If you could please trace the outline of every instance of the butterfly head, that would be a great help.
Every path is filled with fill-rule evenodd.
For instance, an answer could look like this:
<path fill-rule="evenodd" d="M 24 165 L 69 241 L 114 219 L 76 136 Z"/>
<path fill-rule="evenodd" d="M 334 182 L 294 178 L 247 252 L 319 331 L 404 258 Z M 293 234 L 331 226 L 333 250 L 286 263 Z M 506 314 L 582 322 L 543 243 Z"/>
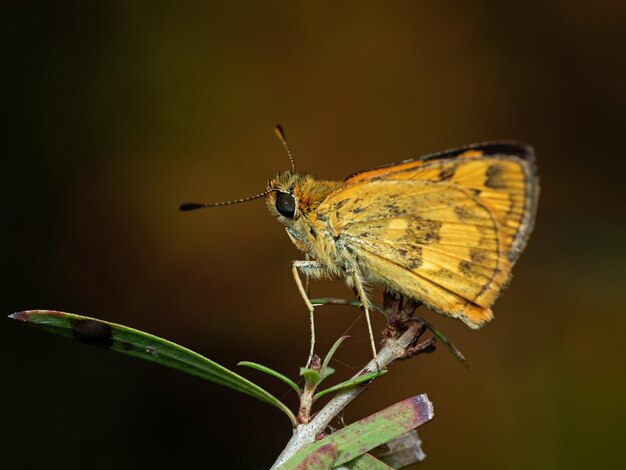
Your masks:
<path fill-rule="evenodd" d="M 270 212 L 277 217 L 280 222 L 288 226 L 292 225 L 300 216 L 298 204 L 300 194 L 299 175 L 291 171 L 286 171 L 278 174 L 276 178 L 269 180 L 266 189 L 266 204 Z"/>

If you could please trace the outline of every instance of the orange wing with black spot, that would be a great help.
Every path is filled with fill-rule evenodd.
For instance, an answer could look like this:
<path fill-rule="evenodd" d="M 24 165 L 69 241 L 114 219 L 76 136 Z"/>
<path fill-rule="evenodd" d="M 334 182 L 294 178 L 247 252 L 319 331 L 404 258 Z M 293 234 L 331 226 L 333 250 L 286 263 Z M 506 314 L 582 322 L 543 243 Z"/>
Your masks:
<path fill-rule="evenodd" d="M 325 215 L 334 234 L 354 255 L 359 267 L 370 280 L 380 282 L 397 291 L 423 302 L 438 312 L 460 319 L 473 328 L 477 328 L 493 317 L 490 308 L 510 276 L 511 269 L 525 245 L 533 225 L 538 193 L 538 181 L 531 147 L 506 142 L 480 144 L 361 172 L 346 179 L 341 187 L 324 200 L 317 211 Z"/>

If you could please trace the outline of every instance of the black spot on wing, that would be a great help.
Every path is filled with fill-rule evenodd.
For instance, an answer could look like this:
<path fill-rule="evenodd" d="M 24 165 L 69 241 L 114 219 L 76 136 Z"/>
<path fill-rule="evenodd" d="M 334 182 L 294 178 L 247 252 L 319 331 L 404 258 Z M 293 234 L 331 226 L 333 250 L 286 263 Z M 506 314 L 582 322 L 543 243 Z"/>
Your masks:
<path fill-rule="evenodd" d="M 385 204 L 383 207 L 386 211 L 389 217 L 396 217 L 402 215 L 406 213 L 406 211 L 401 209 L 397 202 L 392 202 Z"/>
<path fill-rule="evenodd" d="M 422 248 L 419 246 L 413 246 L 410 250 L 402 249 L 398 249 L 397 253 L 402 260 L 402 264 L 409 269 L 413 270 L 419 268 L 423 263 L 423 259 Z"/>
<path fill-rule="evenodd" d="M 457 165 L 445 165 L 440 171 L 438 177 L 439 177 L 439 181 L 446 181 L 451 179 L 454 175 L 456 171 L 457 167 Z"/>
<path fill-rule="evenodd" d="M 495 163 L 488 167 L 485 175 L 486 177 L 484 184 L 487 187 L 493 189 L 506 189 L 507 186 L 504 177 L 504 171 L 503 167 L 499 164 Z"/>
<path fill-rule="evenodd" d="M 470 250 L 470 258 L 473 263 L 481 265 L 487 261 L 487 258 L 483 250 L 480 250 L 474 248 Z"/>
<path fill-rule="evenodd" d="M 415 222 L 413 226 L 407 229 L 407 234 L 404 238 L 408 241 L 424 244 L 434 243 L 440 240 L 440 231 L 442 224 L 441 222 L 433 220 L 427 220 L 418 218 Z"/>
<path fill-rule="evenodd" d="M 344 200 L 337 201 L 337 202 L 333 204 L 333 210 L 337 210 L 343 207 L 349 200 L 350 199 L 342 199 Z"/>
<path fill-rule="evenodd" d="M 473 218 L 474 216 L 473 212 L 469 209 L 467 207 L 459 206 L 455 206 L 453 210 L 455 214 L 460 221 L 466 221 Z"/>
<path fill-rule="evenodd" d="M 472 265 L 470 262 L 466 261 L 461 261 L 459 264 L 459 269 L 462 274 L 467 277 L 471 276 L 472 274 Z"/>

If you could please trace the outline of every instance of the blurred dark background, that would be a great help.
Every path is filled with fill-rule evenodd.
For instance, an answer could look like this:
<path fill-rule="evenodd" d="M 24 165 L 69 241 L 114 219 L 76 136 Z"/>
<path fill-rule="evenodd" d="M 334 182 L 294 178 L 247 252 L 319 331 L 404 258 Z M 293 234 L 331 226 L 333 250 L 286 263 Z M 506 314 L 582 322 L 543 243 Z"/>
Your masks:
<path fill-rule="evenodd" d="M 260 202 L 195 213 L 178 213 L 178 203 L 190 200 L 215 201 L 257 194 L 277 171 L 288 169 L 288 160 L 271 129 L 278 121 L 284 126 L 299 168 L 336 180 L 361 169 L 472 142 L 506 138 L 532 143 L 536 149 L 542 186 L 536 230 L 516 268 L 513 282 L 494 307 L 496 319 L 481 331 L 471 331 L 459 322 L 424 312 L 467 355 L 476 372 L 469 374 L 444 350 L 398 365 L 347 410 L 345 420 L 351 422 L 416 393 L 427 393 L 435 405 L 435 419 L 419 431 L 428 457 L 423 469 L 617 468 L 626 419 L 623 339 L 626 323 L 623 295 L 626 276 L 624 171 L 626 6 L 623 1 L 476 2 L 57 2 L 5 1 L 0 8 L 2 60 L 2 158 L 3 314 L 34 308 L 58 309 L 122 323 L 177 341 L 231 368 L 240 360 L 258 360 L 295 378 L 308 352 L 308 316 L 289 274 L 288 261 L 302 257 Z M 289 422 L 273 408 L 198 379 L 1 320 L 0 329 L 4 376 L 2 459 L 17 468 L 33 468 L 57 462 L 68 468 L 185 468 L 203 462 L 237 468 L 268 468 L 290 436 Z M 318 309 L 319 352 L 325 351 L 360 315 L 355 309 L 327 307 Z M 334 363 L 341 379 L 370 357 L 364 319 L 349 330 L 352 338 Z M 351 296 L 342 282 L 315 282 L 312 295 Z M 281 397 L 290 389 L 251 370 L 240 371 Z"/>

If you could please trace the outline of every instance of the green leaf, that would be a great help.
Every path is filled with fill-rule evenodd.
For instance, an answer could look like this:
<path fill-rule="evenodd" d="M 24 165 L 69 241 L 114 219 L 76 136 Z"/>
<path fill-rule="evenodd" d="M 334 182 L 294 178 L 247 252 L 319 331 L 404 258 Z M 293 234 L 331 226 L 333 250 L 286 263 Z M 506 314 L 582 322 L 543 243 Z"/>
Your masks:
<path fill-rule="evenodd" d="M 372 380 L 388 372 L 387 370 L 383 370 L 379 371 L 371 372 L 355 378 L 352 378 L 346 381 L 321 391 L 314 395 L 314 401 L 327 394 L 330 393 L 347 388 Z"/>
<path fill-rule="evenodd" d="M 335 369 L 330 367 L 327 367 L 321 371 L 321 378 L 320 382 L 325 379 L 329 376 L 333 374 L 335 371 Z"/>
<path fill-rule="evenodd" d="M 358 308 L 362 307 L 362 302 L 358 300 L 352 300 L 337 298 L 315 298 L 309 300 L 314 306 L 331 305 L 344 305 L 358 307 Z M 372 304 L 372 308 L 387 317 L 388 314 L 382 306 L 376 304 Z"/>
<path fill-rule="evenodd" d="M 393 470 L 393 468 L 368 453 L 361 455 L 353 460 L 344 464 L 347 469 L 351 470 Z"/>
<path fill-rule="evenodd" d="M 312 369 L 301 367 L 300 370 L 300 375 L 303 376 L 306 382 L 313 385 L 317 385 L 320 381 L 321 380 L 321 376 L 319 372 L 313 369 Z"/>
<path fill-rule="evenodd" d="M 361 301 L 357 300 L 351 300 L 336 298 L 316 298 L 314 299 L 310 299 L 310 301 L 314 306 L 329 305 L 346 305 L 350 306 L 361 307 L 362 305 Z"/>
<path fill-rule="evenodd" d="M 286 414 L 295 426 L 296 420 L 292 412 L 278 399 L 257 385 L 207 358 L 195 352 L 162 338 L 125 326 L 88 317 L 62 312 L 46 310 L 32 310 L 12 314 L 8 317 L 20 321 L 47 331 L 76 339 L 81 342 L 106 348 L 181 371 L 224 386 L 256 398 L 281 410 Z"/>
<path fill-rule="evenodd" d="M 461 352 L 449 341 L 445 335 L 428 322 L 426 320 L 422 319 L 428 328 L 446 348 L 463 366 L 471 372 L 474 372 L 469 363 Z"/>
<path fill-rule="evenodd" d="M 246 361 L 241 361 L 236 365 L 252 368 L 265 373 L 281 380 L 288 385 L 300 396 L 301 391 L 297 384 L 293 381 L 284 375 L 268 367 L 254 362 Z"/>
<path fill-rule="evenodd" d="M 310 444 L 298 452 L 277 468 L 281 470 L 287 470 L 296 469 L 310 455 L 321 447 L 326 446 L 331 443 L 337 445 L 337 456 L 333 466 L 338 466 L 351 461 L 375 448 L 404 434 L 431 420 L 433 416 L 432 404 L 426 395 L 422 394 L 405 400 L 389 407 L 377 413 L 337 431 L 325 438 Z"/>
<path fill-rule="evenodd" d="M 342 343 L 350 337 L 346 335 L 339 338 L 333 345 L 326 356 L 321 367 L 320 372 L 322 380 L 334 373 L 334 369 L 328 367 L 328 365 L 333 356 Z"/>

